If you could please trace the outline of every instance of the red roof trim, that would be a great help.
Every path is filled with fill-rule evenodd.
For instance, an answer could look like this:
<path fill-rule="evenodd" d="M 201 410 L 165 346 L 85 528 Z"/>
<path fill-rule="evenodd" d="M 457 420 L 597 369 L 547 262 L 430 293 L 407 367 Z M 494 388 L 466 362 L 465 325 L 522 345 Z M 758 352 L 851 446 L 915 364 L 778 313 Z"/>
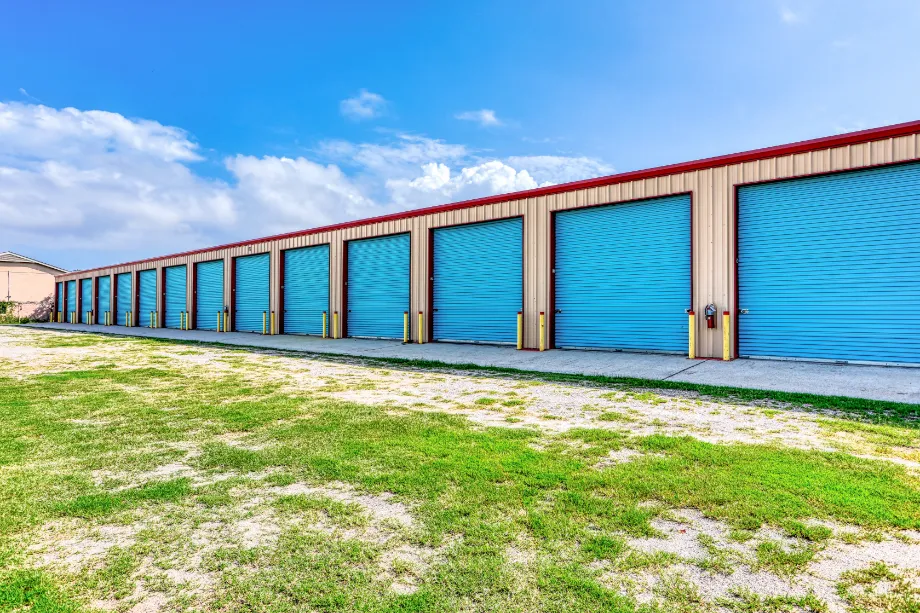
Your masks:
<path fill-rule="evenodd" d="M 820 150 L 913 134 L 920 132 L 920 120 L 893 125 L 736 153 L 628 172 L 522 191 L 495 195 L 476 199 L 433 206 L 359 220 L 350 221 L 307 230 L 302 230 L 135 261 L 72 272 L 66 274 L 80 275 L 108 268 L 127 266 L 243 246 L 403 219 L 502 202 L 536 197 L 694 171 L 781 156 Z"/>

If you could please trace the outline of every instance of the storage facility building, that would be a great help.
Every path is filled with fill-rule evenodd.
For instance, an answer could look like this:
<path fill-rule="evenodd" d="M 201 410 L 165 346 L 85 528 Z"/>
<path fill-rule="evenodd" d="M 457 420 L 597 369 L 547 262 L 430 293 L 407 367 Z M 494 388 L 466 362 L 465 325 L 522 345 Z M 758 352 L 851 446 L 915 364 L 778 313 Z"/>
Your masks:
<path fill-rule="evenodd" d="M 679 353 L 699 357 L 754 357 L 920 365 L 920 125 L 919 121 L 752 151 L 422 209 L 57 276 L 56 309 L 60 321 L 283 334 L 299 334 L 505 344 L 531 349 L 571 348 Z"/>

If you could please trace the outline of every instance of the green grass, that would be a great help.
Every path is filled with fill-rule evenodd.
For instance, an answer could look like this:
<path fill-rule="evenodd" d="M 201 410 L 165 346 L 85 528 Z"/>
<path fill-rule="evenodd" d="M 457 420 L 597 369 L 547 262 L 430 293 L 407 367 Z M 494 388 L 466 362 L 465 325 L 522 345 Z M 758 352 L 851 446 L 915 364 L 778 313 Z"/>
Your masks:
<path fill-rule="evenodd" d="M 72 500 L 60 503 L 54 507 L 59 514 L 73 517 L 90 518 L 104 516 L 146 502 L 155 502 L 174 501 L 190 493 L 189 479 L 177 479 L 175 480 L 146 483 L 139 487 L 115 492 L 104 492 L 81 495 Z"/>
<path fill-rule="evenodd" d="M 33 570 L 16 570 L 0 574 L 0 611 L 27 611 L 31 613 L 77 613 L 81 609 L 74 601 L 62 593 L 58 586 L 42 572 Z"/>
<path fill-rule="evenodd" d="M 166 362 L 119 369 L 111 365 L 17 378 L 0 377 L 0 611 L 76 611 L 93 594 L 125 594 L 141 556 L 165 559 L 164 551 L 188 541 L 176 525 L 199 522 L 203 513 L 234 513 L 241 503 L 266 494 L 259 489 L 340 481 L 367 495 L 389 495 L 409 508 L 416 522 L 398 535 L 404 545 L 437 552 L 428 566 L 396 562 L 393 573 L 412 577 L 419 589 L 410 595 L 392 592 L 380 566 L 387 555 L 383 543 L 352 537 L 372 521 L 361 507 L 318 494 L 279 496 L 269 507 L 284 522 L 277 543 L 246 550 L 230 543 L 218 548 L 204 563 L 221 577 L 214 610 L 421 611 L 475 610 L 544 611 L 637 611 L 634 600 L 602 585 L 590 563 L 601 560 L 623 571 L 663 568 L 676 560 L 667 554 L 640 554 L 626 546 L 626 536 L 655 536 L 651 521 L 671 508 L 695 508 L 732 526 L 742 541 L 763 524 L 773 525 L 807 544 L 792 550 L 766 540 L 755 547 L 759 566 L 790 576 L 801 571 L 830 534 L 806 520 L 823 519 L 862 526 L 866 531 L 920 527 L 920 491 L 916 478 L 898 465 L 855 458 L 847 454 L 797 450 L 778 446 L 705 443 L 691 437 L 639 436 L 592 427 L 550 436 L 534 428 L 505 428 L 476 426 L 462 416 L 431 412 L 398 411 L 338 400 L 319 393 L 293 392 L 276 383 L 254 384 L 236 375 L 205 377 Z M 145 533 L 133 547 L 112 550 L 95 570 L 75 579 L 37 571 L 24 561 L 21 541 L 35 527 L 60 519 L 88 524 L 129 523 L 155 515 L 176 522 Z M 200 486 L 188 478 L 136 481 L 132 476 L 181 459 L 205 476 L 232 472 L 233 478 Z M 523 539 L 535 546 L 539 561 L 521 572 L 508 565 L 505 552 Z M 689 611 L 701 604 L 692 587 L 673 580 L 662 588 L 667 599 Z M 630 462 L 594 469 L 610 451 L 626 447 L 645 452 Z M 729 572 L 733 561 L 709 555 L 713 572 Z M 335 538 L 309 527 L 318 522 L 333 525 L 345 535 Z M 225 434 L 261 445 L 228 444 Z M 91 478 L 94 471 L 112 471 L 111 480 Z M 754 606 L 754 601 L 738 597 L 732 607 Z M 779 612 L 787 601 L 766 603 Z M 201 453 L 185 458 L 189 444 Z M 255 368 L 237 359 L 235 369 Z"/>

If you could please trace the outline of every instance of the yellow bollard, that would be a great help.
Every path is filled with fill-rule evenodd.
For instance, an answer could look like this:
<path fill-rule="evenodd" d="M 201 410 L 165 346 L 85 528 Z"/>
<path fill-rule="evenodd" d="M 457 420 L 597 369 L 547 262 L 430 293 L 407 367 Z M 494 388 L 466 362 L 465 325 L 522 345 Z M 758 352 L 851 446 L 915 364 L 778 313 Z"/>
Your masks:
<path fill-rule="evenodd" d="M 545 313 L 540 311 L 540 315 L 539 346 L 539 351 L 545 351 L 545 345 L 546 347 L 545 338 Z"/>
<path fill-rule="evenodd" d="M 333 339 L 338 339 L 338 312 L 334 311 L 333 315 L 332 334 Z"/>
<path fill-rule="evenodd" d="M 323 311 L 322 314 L 322 338 L 325 339 L 327 338 L 327 318 L 328 316 L 327 311 Z"/>
<path fill-rule="evenodd" d="M 418 344 L 423 344 L 424 340 L 424 319 L 423 312 L 419 310 L 418 317 Z"/>
<path fill-rule="evenodd" d="M 229 312 L 224 312 L 223 319 L 223 332 L 229 332 L 230 328 L 230 319 Z"/>
<path fill-rule="evenodd" d="M 519 350 L 523 349 L 523 314 L 520 310 L 517 314 L 517 343 L 516 348 Z"/>
<path fill-rule="evenodd" d="M 409 316 L 408 311 L 404 311 L 404 337 L 403 342 L 405 344 L 409 342 Z"/>
<path fill-rule="evenodd" d="M 695 359 L 695 313 L 691 309 L 688 313 L 689 326 L 688 343 L 688 359 Z"/>
<path fill-rule="evenodd" d="M 266 335 L 267 331 L 267 312 L 263 310 L 263 328 L 262 335 Z"/>
<path fill-rule="evenodd" d="M 221 327 L 222 316 L 221 312 L 217 312 L 217 321 L 216 330 L 217 332 L 221 332 L 221 331 L 222 325 Z"/>
<path fill-rule="evenodd" d="M 275 312 L 273 311 L 271 312 L 270 331 L 270 335 L 274 335 L 275 333 Z"/>
<path fill-rule="evenodd" d="M 730 361 L 730 315 L 729 311 L 723 311 L 723 361 Z"/>

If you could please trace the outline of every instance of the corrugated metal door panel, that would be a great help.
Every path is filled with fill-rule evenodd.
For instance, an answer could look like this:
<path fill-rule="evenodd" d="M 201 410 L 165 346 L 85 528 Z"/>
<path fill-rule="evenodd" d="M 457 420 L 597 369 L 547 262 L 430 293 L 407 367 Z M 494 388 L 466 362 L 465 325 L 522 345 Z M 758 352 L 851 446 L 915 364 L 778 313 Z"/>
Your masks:
<path fill-rule="evenodd" d="M 70 322 L 70 313 L 76 312 L 76 280 L 67 281 L 67 315 L 64 320 Z"/>
<path fill-rule="evenodd" d="M 179 329 L 182 325 L 183 315 L 187 307 L 187 265 L 170 266 L 165 269 L 165 285 L 166 299 L 164 320 L 167 328 Z"/>
<path fill-rule="evenodd" d="M 98 295 L 96 299 L 96 322 L 101 323 L 105 323 L 105 313 L 111 310 L 111 276 L 98 277 Z"/>
<path fill-rule="evenodd" d="M 517 313 L 522 310 L 523 290 L 523 223 L 521 218 L 434 229 L 434 259 L 433 340 L 447 340 L 492 343 L 517 343 Z"/>
<path fill-rule="evenodd" d="M 196 264 L 196 329 L 217 331 L 218 321 L 218 313 L 224 313 L 224 260 L 216 260 Z"/>
<path fill-rule="evenodd" d="M 556 215 L 555 274 L 556 346 L 686 353 L 688 335 L 686 310 L 690 305 L 691 276 L 690 217 L 690 195 L 681 195 L 620 204 L 560 212 Z"/>
<path fill-rule="evenodd" d="M 739 315 L 739 354 L 749 356 L 910 363 L 920 363 L 920 164 L 916 163 L 747 186 L 738 189 L 738 257 L 739 307 L 749 312 Z"/>
<path fill-rule="evenodd" d="M 235 330 L 247 332 L 263 332 L 263 313 L 268 313 L 270 309 L 270 254 L 259 254 L 236 258 L 236 266 L 235 309 L 233 326 Z"/>
<path fill-rule="evenodd" d="M 65 311 L 64 296 L 64 286 L 63 282 L 58 282 L 57 285 L 58 298 L 57 299 L 57 312 L 62 313 Z M 63 319 L 63 321 L 66 321 L 66 313 Z M 55 315 L 54 321 L 56 321 L 56 317 Z"/>
<path fill-rule="evenodd" d="M 348 244 L 347 330 L 350 337 L 403 338 L 403 313 L 409 310 L 410 290 L 410 233 L 384 237 L 351 241 Z"/>
<path fill-rule="evenodd" d="M 284 250 L 284 277 L 283 281 L 284 301 L 284 333 L 322 335 L 322 313 L 329 310 L 329 245 L 320 245 L 298 249 Z"/>
<path fill-rule="evenodd" d="M 80 283 L 80 293 L 81 305 L 80 322 L 84 324 L 88 324 L 92 322 L 87 312 L 92 310 L 92 279 L 82 279 Z"/>
<path fill-rule="evenodd" d="M 152 321 L 151 314 L 157 311 L 157 272 L 154 268 L 150 270 L 140 271 L 138 275 L 139 291 L 139 300 L 138 313 L 136 319 L 136 323 L 143 327 L 149 327 Z"/>
<path fill-rule="evenodd" d="M 127 315 L 132 309 L 132 277 L 131 273 L 123 273 L 116 276 L 116 286 L 117 290 L 116 301 L 116 324 L 122 326 L 126 325 Z M 135 324 L 139 322 L 135 319 Z"/>

